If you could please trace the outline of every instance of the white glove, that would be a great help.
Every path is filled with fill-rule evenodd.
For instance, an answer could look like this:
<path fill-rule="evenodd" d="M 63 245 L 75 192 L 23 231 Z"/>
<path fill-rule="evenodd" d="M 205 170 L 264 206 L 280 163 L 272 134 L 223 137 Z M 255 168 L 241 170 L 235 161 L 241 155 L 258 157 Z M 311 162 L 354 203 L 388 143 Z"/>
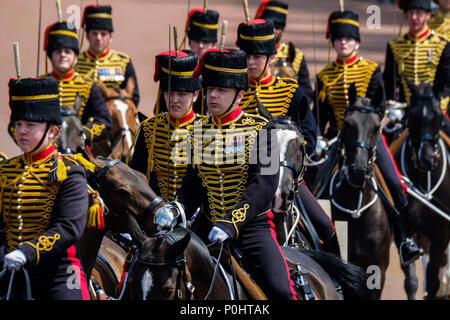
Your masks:
<path fill-rule="evenodd" d="M 217 242 L 221 243 L 227 239 L 230 238 L 229 234 L 221 228 L 216 226 L 213 226 L 208 236 L 208 239 L 212 242 Z"/>
<path fill-rule="evenodd" d="M 177 209 L 177 208 L 170 204 L 167 204 L 157 210 L 154 217 L 154 222 L 157 226 L 158 231 L 159 230 L 166 229 L 173 229 L 177 223 L 177 219 L 180 214 Z"/>
<path fill-rule="evenodd" d="M 26 263 L 27 259 L 24 253 L 21 249 L 17 249 L 9 253 L 4 256 L 4 268 L 7 268 L 10 272 L 13 268 L 16 272 L 17 271 Z"/>

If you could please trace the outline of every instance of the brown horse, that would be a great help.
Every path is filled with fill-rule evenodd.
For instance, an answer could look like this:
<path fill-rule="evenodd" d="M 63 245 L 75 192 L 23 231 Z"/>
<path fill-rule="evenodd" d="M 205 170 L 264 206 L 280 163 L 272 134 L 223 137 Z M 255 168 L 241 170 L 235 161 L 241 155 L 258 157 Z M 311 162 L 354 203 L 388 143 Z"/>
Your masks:
<path fill-rule="evenodd" d="M 263 296 L 255 294 L 249 289 L 233 279 L 232 272 L 215 263 L 207 247 L 200 238 L 191 231 L 184 228 L 176 228 L 172 231 L 160 233 L 153 237 L 148 237 L 142 233 L 139 237 L 141 244 L 134 263 L 133 269 L 128 278 L 128 289 L 124 297 L 133 300 L 151 300 L 194 299 L 198 300 L 215 299 L 225 300 L 232 299 L 244 300 L 254 298 L 263 298 Z M 326 272 L 316 260 L 320 260 L 327 268 L 332 269 L 333 278 L 343 280 L 343 287 L 344 297 L 351 299 L 367 299 L 371 296 L 366 286 L 366 280 L 365 273 L 359 268 L 353 265 L 335 261 L 331 262 L 329 255 L 317 252 L 301 251 L 288 248 L 282 248 L 295 282 L 298 296 L 303 296 L 300 292 L 299 271 L 307 281 L 316 300 L 341 300 L 342 296 L 337 290 L 328 270 Z M 223 249 L 219 249 L 220 256 Z"/>
<path fill-rule="evenodd" d="M 111 231 L 119 233 L 124 233 L 128 232 L 134 234 L 137 230 L 130 230 L 129 223 L 129 216 L 136 217 L 142 225 L 145 231 L 151 234 L 157 231 L 153 223 L 153 218 L 156 211 L 166 203 L 155 194 L 148 184 L 145 175 L 130 168 L 118 159 L 113 160 L 109 159 L 95 158 L 88 159 L 96 166 L 95 172 L 89 176 L 88 182 L 94 189 L 98 190 L 106 205 L 107 209 L 107 214 L 105 214 L 105 227 L 99 230 L 94 228 L 86 229 L 82 237 L 79 242 L 81 257 L 86 278 L 90 279 L 94 267 L 98 259 L 98 254 L 106 231 Z M 111 263 L 108 254 L 106 259 Z"/>
<path fill-rule="evenodd" d="M 382 199 L 377 192 L 379 188 L 374 173 L 375 146 L 379 136 L 380 120 L 375 108 L 370 105 L 370 101 L 358 97 L 354 103 L 346 109 L 342 129 L 340 133 L 338 151 L 340 156 L 339 167 L 330 182 L 330 198 L 332 206 L 332 216 L 333 222 L 340 221 L 346 221 L 348 228 L 348 261 L 352 262 L 366 270 L 375 266 L 379 269 L 379 282 L 374 284 L 376 295 L 379 300 L 384 285 L 385 275 L 389 262 L 389 251 L 392 240 L 392 233 L 387 213 Z"/>
<path fill-rule="evenodd" d="M 125 157 L 132 145 L 137 128 L 137 109 L 132 99 L 132 95 L 134 90 L 135 84 L 133 79 L 130 78 L 125 89 L 121 89 L 117 91 L 106 87 L 103 82 L 99 82 L 98 86 L 104 98 L 112 120 L 112 126 L 110 131 L 106 137 L 96 142 L 92 148 L 92 152 L 95 156 L 99 155 L 113 159 L 125 159 Z"/>
<path fill-rule="evenodd" d="M 418 87 L 411 80 L 405 78 L 412 93 L 410 105 L 406 110 L 408 121 L 407 125 L 409 133 L 396 157 L 400 169 L 403 175 L 412 182 L 408 187 L 410 211 L 409 218 L 410 227 L 417 238 L 417 242 L 430 257 L 426 267 L 426 299 L 435 299 L 440 286 L 439 269 L 445 265 L 446 261 L 445 253 L 450 240 L 450 198 L 447 193 L 450 188 L 450 179 L 448 149 L 440 136 L 441 124 L 443 116 L 439 100 L 434 96 L 431 85 L 422 82 Z M 417 289 L 417 282 L 414 263 L 402 269 L 406 275 L 405 286 L 409 299 L 414 299 Z M 411 188 L 423 198 L 445 213 L 441 216 L 416 197 L 411 196 Z"/>

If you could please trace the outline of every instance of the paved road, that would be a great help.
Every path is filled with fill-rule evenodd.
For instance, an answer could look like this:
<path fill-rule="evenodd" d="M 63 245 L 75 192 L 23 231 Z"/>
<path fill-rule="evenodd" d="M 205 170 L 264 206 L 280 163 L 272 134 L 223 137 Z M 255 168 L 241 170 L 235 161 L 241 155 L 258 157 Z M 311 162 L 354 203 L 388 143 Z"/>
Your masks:
<path fill-rule="evenodd" d="M 168 0 L 164 1 L 150 0 L 112 0 L 99 2 L 113 5 L 114 31 L 113 48 L 128 53 L 132 58 L 137 73 L 141 94 L 140 110 L 149 116 L 152 112 L 157 88 L 153 81 L 154 65 L 154 55 L 169 49 L 168 39 L 169 24 L 176 25 L 181 35 L 184 27 L 189 2 L 191 8 L 202 6 L 203 0 Z M 35 77 L 37 72 L 37 44 L 39 1 L 19 0 L 3 0 L 0 12 L 0 30 L 2 42 L 0 49 L 0 78 L 3 84 L 0 90 L 0 101 L 3 101 L 3 109 L 0 113 L 0 125 L 3 138 L 0 141 L 0 150 L 11 156 L 17 154 L 18 150 L 7 134 L 6 127 L 9 117 L 7 80 L 15 76 L 12 43 L 17 40 L 20 45 L 21 63 L 23 77 Z M 339 1 L 335 0 L 312 1 L 308 0 L 286 0 L 290 6 L 287 29 L 283 40 L 293 42 L 304 51 L 309 65 L 309 70 L 312 77 L 328 63 L 328 44 L 325 39 L 326 21 L 331 11 L 339 8 Z M 378 1 L 354 1 L 345 0 L 346 7 L 358 13 L 360 17 L 362 46 L 360 54 L 379 63 L 383 66 L 386 43 L 398 33 L 402 13 L 393 5 L 370 6 Z M 231 0 L 225 1 L 209 0 L 209 8 L 218 10 L 221 14 L 221 20 L 229 20 L 226 47 L 235 47 L 237 25 L 245 19 L 240 0 Z M 397 251 L 392 247 L 391 261 L 387 276 L 386 285 L 382 299 L 406 299 L 402 287 L 403 277 L 399 267 Z M 55 0 L 42 0 L 43 5 L 42 26 L 42 34 L 47 25 L 55 22 L 57 18 Z M 71 0 L 61 0 L 63 11 L 63 18 L 77 17 L 77 11 L 80 6 L 95 1 Z M 256 11 L 259 0 L 249 0 L 249 6 L 252 17 Z M 40 51 L 40 75 L 44 72 L 44 53 Z M 379 17 L 379 26 L 373 25 L 373 19 Z M 375 15 L 367 12 L 367 8 L 375 10 Z M 422 283 L 417 297 L 422 297 Z M 419 272 L 422 266 L 418 262 Z M 334 59 L 333 52 L 330 59 Z"/>

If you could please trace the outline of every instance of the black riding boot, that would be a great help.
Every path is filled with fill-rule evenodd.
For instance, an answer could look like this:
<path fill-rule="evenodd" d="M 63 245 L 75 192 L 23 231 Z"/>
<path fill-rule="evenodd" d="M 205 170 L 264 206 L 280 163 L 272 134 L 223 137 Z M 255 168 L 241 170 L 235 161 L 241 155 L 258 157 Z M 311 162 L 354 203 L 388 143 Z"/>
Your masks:
<path fill-rule="evenodd" d="M 326 252 L 334 254 L 341 258 L 340 247 L 338 241 L 336 231 L 329 239 L 323 242 L 322 246 L 322 250 Z"/>
<path fill-rule="evenodd" d="M 396 216 L 392 219 L 394 231 L 394 239 L 397 247 L 399 251 L 400 261 L 402 266 L 404 267 L 415 261 L 419 258 L 424 254 L 423 249 L 419 248 L 412 238 L 408 222 L 408 205 L 399 210 L 400 216 Z"/>

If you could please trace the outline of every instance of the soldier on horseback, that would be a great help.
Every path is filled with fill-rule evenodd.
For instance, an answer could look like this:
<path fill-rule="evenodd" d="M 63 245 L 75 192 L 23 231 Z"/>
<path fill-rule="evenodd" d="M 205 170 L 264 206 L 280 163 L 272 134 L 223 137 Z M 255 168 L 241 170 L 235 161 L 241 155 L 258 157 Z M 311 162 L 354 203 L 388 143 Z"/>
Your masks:
<path fill-rule="evenodd" d="M 81 106 L 78 115 L 83 124 L 83 134 L 86 145 L 90 146 L 107 135 L 111 127 L 111 117 L 101 93 L 97 86 L 94 82 L 85 79 L 80 75 L 74 71 L 74 67 L 77 62 L 77 57 L 79 53 L 79 44 L 75 26 L 67 22 L 58 22 L 49 26 L 46 30 L 45 34 L 44 49 L 51 62 L 52 67 L 52 71 L 41 77 L 52 77 L 58 80 L 58 91 L 60 104 L 70 105 L 74 104 L 77 96 L 81 97 Z"/>
<path fill-rule="evenodd" d="M 441 35 L 449 39 L 450 35 L 450 1 L 446 0 L 432 0 L 438 4 L 438 9 L 432 16 L 428 22 L 428 26 L 436 32 Z"/>
<path fill-rule="evenodd" d="M 86 37 L 89 43 L 89 48 L 79 55 L 76 69 L 79 74 L 95 82 L 102 81 L 108 88 L 119 89 L 125 89 L 130 78 L 133 78 L 135 84 L 132 99 L 135 105 L 138 106 L 140 98 L 136 74 L 130 57 L 125 53 L 110 49 L 113 33 L 112 14 L 112 10 L 111 6 L 102 6 L 90 5 L 85 7 L 82 22 L 82 27 L 85 27 Z"/>
<path fill-rule="evenodd" d="M 203 77 L 203 86 L 206 91 L 209 116 L 194 123 L 193 148 L 193 163 L 189 166 L 183 181 L 180 197 L 180 201 L 185 207 L 187 217 L 192 216 L 199 206 L 201 210 L 192 227 L 203 240 L 221 243 L 227 239 L 242 252 L 244 268 L 249 271 L 269 299 L 297 299 L 286 263 L 273 231 L 271 204 L 277 186 L 279 171 L 278 160 L 269 164 L 263 164 L 260 155 L 264 154 L 272 158 L 278 159 L 278 155 L 271 152 L 270 133 L 271 126 L 266 119 L 260 116 L 244 113 L 239 105 L 248 85 L 246 57 L 245 52 L 238 50 L 229 50 L 209 49 L 202 57 L 194 73 L 194 78 Z"/>
<path fill-rule="evenodd" d="M 88 195 L 85 169 L 94 170 L 93 165 L 78 155 L 69 156 L 58 153 L 54 145 L 61 123 L 58 83 L 53 77 L 38 79 L 10 79 L 9 84 L 11 115 L 11 122 L 15 123 L 15 139 L 23 154 L 7 160 L 0 165 L 1 224 L 0 235 L 0 260 L 4 268 L 17 271 L 25 267 L 28 271 L 33 299 L 69 300 L 90 299 L 80 261 L 77 243 L 86 225 L 86 214 L 88 210 Z M 19 295 L 25 291 L 22 281 L 14 281 L 15 294 Z M 3 297 L 8 285 L 8 277 L 3 277 L 0 284 Z"/>
<path fill-rule="evenodd" d="M 421 81 L 429 83 L 433 83 L 433 92 L 440 101 L 444 116 L 443 119 L 445 125 L 441 129 L 450 137 L 450 120 L 448 114 L 448 105 L 450 101 L 450 47 L 449 43 L 445 38 L 428 27 L 427 22 L 429 22 L 431 15 L 431 5 L 430 0 L 410 0 L 408 1 L 400 1 L 399 6 L 405 13 L 409 28 L 407 33 L 399 36 L 388 43 L 386 53 L 385 69 L 383 74 L 383 78 L 385 85 L 387 99 L 393 99 L 402 102 L 410 103 L 410 99 L 411 93 L 404 77 L 405 76 L 414 81 L 415 85 L 419 85 Z M 399 98 L 397 99 L 396 91 L 399 90 Z"/>
<path fill-rule="evenodd" d="M 217 40 L 217 34 L 219 17 L 219 13 L 214 10 L 195 8 L 190 10 L 186 24 L 186 34 L 188 38 L 188 42 L 191 50 L 200 58 L 206 50 L 215 47 Z"/>
<path fill-rule="evenodd" d="M 305 149 L 308 155 L 313 152 L 316 140 L 316 123 L 308 104 L 308 100 L 302 89 L 294 79 L 286 78 L 275 78 L 268 67 L 274 59 L 276 54 L 273 21 L 258 19 L 247 23 L 241 23 L 238 28 L 238 35 L 237 46 L 247 53 L 248 77 L 249 88 L 246 92 L 241 102 L 241 109 L 250 114 L 259 114 L 259 104 L 263 105 L 272 116 L 283 115 L 289 116 L 301 126 L 307 144 Z M 305 183 L 299 185 L 299 194 L 308 214 L 324 243 L 323 250 L 340 255 L 339 246 L 334 228 L 328 216 L 308 189 Z"/>
<path fill-rule="evenodd" d="M 327 138 L 334 138 L 341 130 L 345 112 L 349 105 L 349 88 L 354 85 L 357 95 L 374 100 L 375 95 L 382 95 L 380 105 L 375 106 L 381 119 L 384 115 L 385 104 L 384 87 L 380 66 L 376 63 L 358 56 L 360 40 L 358 15 L 350 11 L 335 11 L 329 17 L 326 37 L 331 38 L 331 42 L 337 54 L 336 61 L 330 64 L 317 74 L 319 100 L 320 124 L 323 133 L 328 122 L 329 127 L 326 133 Z M 379 167 L 387 184 L 393 198 L 395 205 L 401 216 L 392 216 L 391 219 L 394 226 L 394 232 L 400 256 L 405 265 L 414 261 L 422 255 L 423 251 L 414 243 L 402 221 L 408 213 L 408 202 L 404 187 L 401 182 L 398 170 L 382 134 L 376 145 L 376 163 Z M 329 152 L 336 152 L 336 148 L 332 148 Z"/>
<path fill-rule="evenodd" d="M 274 24 L 274 28 L 276 47 L 277 51 L 274 63 L 281 59 L 287 59 L 293 50 L 295 56 L 291 57 L 292 65 L 296 75 L 299 85 L 310 100 L 313 101 L 313 90 L 311 86 L 306 59 L 303 52 L 294 46 L 291 42 L 287 43 L 281 42 L 282 37 L 285 29 L 288 11 L 288 4 L 280 1 L 268 0 L 263 0 L 259 6 L 255 18 L 256 19 L 272 20 Z"/>
<path fill-rule="evenodd" d="M 157 109 L 155 116 L 147 119 L 141 123 L 135 143 L 135 148 L 133 156 L 129 162 L 129 166 L 145 174 L 152 189 L 166 201 L 177 200 L 177 196 L 190 159 L 192 127 L 193 123 L 198 117 L 194 112 L 192 107 L 198 97 L 201 86 L 199 79 L 193 79 L 192 75 L 197 64 L 198 56 L 188 54 L 183 51 L 172 52 L 164 52 L 156 56 L 156 67 L 154 80 L 160 82 L 160 94 L 162 93 L 165 104 L 169 106 L 167 113 L 159 113 Z"/>

